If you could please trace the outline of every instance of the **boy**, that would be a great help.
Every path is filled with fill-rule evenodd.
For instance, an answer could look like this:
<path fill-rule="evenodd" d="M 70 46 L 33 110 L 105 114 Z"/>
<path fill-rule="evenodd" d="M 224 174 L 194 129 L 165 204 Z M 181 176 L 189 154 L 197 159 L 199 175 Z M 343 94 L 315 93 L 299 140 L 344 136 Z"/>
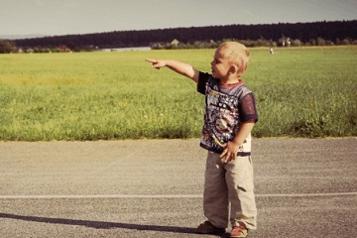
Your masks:
<path fill-rule="evenodd" d="M 203 234 L 223 234 L 228 225 L 229 202 L 231 204 L 230 211 L 230 220 L 232 227 L 230 238 L 246 237 L 249 230 L 255 230 L 257 214 L 254 193 L 252 160 L 250 156 L 251 142 L 251 131 L 258 118 L 253 94 L 244 84 L 241 77 L 246 70 L 249 57 L 249 51 L 245 46 L 237 42 L 224 42 L 216 49 L 211 66 L 212 74 L 200 72 L 188 64 L 172 60 L 165 60 L 147 59 L 155 69 L 166 67 L 193 80 L 197 85 L 197 90 L 206 96 L 206 109 L 204 117 L 204 123 L 200 145 L 209 151 L 206 162 L 204 193 L 204 214 L 208 219 L 197 227 L 197 232 Z"/>

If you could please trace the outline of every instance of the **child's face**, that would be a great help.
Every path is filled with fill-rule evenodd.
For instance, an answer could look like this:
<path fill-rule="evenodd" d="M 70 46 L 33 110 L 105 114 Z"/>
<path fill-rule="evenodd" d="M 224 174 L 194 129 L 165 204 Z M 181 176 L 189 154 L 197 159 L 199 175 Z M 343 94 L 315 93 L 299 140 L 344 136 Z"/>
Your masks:
<path fill-rule="evenodd" d="M 228 57 L 226 56 L 228 52 L 227 53 L 227 49 L 222 49 L 218 48 L 215 52 L 213 59 L 211 63 L 211 67 L 212 75 L 213 77 L 221 80 L 225 80 L 228 79 L 230 68 L 231 70 L 232 64 Z"/>

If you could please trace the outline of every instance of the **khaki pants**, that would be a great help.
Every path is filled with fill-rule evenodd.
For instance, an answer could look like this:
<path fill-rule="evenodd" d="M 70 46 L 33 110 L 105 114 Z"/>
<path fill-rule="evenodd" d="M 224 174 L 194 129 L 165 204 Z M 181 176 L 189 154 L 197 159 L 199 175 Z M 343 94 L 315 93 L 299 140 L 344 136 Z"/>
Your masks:
<path fill-rule="evenodd" d="M 230 214 L 230 219 L 232 226 L 237 225 L 238 222 L 243 222 L 249 230 L 250 229 L 255 230 L 257 213 L 254 194 L 253 171 L 252 161 L 250 156 L 238 157 L 226 164 L 224 164 L 220 161 L 219 154 L 208 152 L 206 164 L 204 190 L 204 214 L 213 225 L 220 228 L 226 228 L 228 225 L 228 214 Z M 229 203 L 230 205 L 230 213 L 229 212 Z"/>

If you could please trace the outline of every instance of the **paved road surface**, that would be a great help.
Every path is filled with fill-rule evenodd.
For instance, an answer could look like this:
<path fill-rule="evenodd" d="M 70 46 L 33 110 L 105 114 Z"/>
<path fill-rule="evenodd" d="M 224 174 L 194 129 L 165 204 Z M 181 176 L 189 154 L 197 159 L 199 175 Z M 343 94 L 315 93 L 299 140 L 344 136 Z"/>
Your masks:
<path fill-rule="evenodd" d="M 194 229 L 204 218 L 202 214 L 202 191 L 205 151 L 198 147 L 198 140 L 160 140 L 77 142 L 43 142 L 39 143 L 15 142 L 0 142 L 0 237 L 173 237 L 215 237 L 194 234 Z M 250 233 L 250 237 L 357 237 L 357 138 L 331 139 L 285 139 L 256 139 L 253 144 L 256 188 L 258 211 L 258 231 Z"/>

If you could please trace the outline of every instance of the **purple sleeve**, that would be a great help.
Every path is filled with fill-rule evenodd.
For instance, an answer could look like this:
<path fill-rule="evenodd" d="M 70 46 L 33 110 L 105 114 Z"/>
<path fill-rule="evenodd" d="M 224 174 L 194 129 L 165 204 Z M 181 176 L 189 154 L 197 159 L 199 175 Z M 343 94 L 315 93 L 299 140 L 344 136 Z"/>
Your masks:
<path fill-rule="evenodd" d="M 240 100 L 239 106 L 239 110 L 240 120 L 242 122 L 254 122 L 254 123 L 258 121 L 258 116 L 256 108 L 255 98 L 253 94 L 251 93 L 250 93 L 246 95 Z"/>

